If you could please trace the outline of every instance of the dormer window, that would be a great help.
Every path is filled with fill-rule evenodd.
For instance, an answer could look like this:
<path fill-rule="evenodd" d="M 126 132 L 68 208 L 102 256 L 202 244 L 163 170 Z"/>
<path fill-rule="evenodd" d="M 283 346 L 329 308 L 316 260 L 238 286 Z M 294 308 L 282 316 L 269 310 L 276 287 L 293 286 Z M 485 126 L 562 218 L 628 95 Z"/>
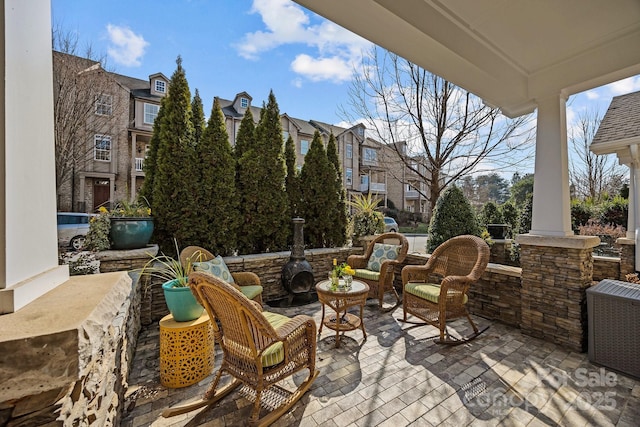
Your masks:
<path fill-rule="evenodd" d="M 155 80 L 155 91 L 159 93 L 166 93 L 166 85 L 165 81 L 161 80 L 157 79 L 159 80 Z"/>
<path fill-rule="evenodd" d="M 242 109 L 243 108 L 245 109 L 249 107 L 249 101 L 248 99 L 243 97 L 243 98 L 240 99 L 240 104 Z"/>

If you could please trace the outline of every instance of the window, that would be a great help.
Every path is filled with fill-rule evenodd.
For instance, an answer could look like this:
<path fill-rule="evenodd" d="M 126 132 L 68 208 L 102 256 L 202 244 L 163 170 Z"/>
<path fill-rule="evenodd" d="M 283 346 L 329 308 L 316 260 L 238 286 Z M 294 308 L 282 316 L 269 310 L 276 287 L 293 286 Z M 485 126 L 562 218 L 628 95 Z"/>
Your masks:
<path fill-rule="evenodd" d="M 166 91 L 166 85 L 165 81 L 161 80 L 155 80 L 155 91 L 161 93 L 165 93 Z"/>
<path fill-rule="evenodd" d="M 351 144 L 346 144 L 346 157 L 347 159 L 351 159 L 353 156 L 353 145 Z"/>
<path fill-rule="evenodd" d="M 159 105 L 145 103 L 144 106 L 144 123 L 149 124 L 153 124 L 158 114 L 159 110 Z"/>
<path fill-rule="evenodd" d="M 289 132 L 287 131 L 283 131 L 283 140 L 286 142 L 288 140 L 289 136 Z"/>
<path fill-rule="evenodd" d="M 345 172 L 345 175 L 346 185 L 352 185 L 353 177 L 353 172 L 351 168 L 347 168 Z"/>
<path fill-rule="evenodd" d="M 249 100 L 246 98 L 241 98 L 240 101 L 241 108 L 248 108 L 249 104 Z"/>
<path fill-rule="evenodd" d="M 110 161 L 111 153 L 111 137 L 107 135 L 102 135 L 96 134 L 94 137 L 94 160 L 106 161 Z"/>
<path fill-rule="evenodd" d="M 112 115 L 112 96 L 107 94 L 101 94 L 96 97 L 95 108 L 96 108 L 95 113 L 99 115 Z"/>
<path fill-rule="evenodd" d="M 374 149 L 365 147 L 364 150 L 364 160 L 365 162 L 369 162 L 376 163 L 377 161 L 377 151 Z"/>
<path fill-rule="evenodd" d="M 305 140 L 301 140 L 300 143 L 300 151 L 302 155 L 306 155 L 309 149 L 309 141 Z"/>

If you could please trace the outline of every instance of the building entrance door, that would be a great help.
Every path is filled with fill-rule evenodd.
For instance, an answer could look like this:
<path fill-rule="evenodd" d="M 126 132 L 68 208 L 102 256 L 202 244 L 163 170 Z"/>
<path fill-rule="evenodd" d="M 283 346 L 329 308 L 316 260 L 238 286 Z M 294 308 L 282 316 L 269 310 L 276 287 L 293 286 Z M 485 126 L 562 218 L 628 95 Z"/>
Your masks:
<path fill-rule="evenodd" d="M 109 202 L 110 190 L 109 180 L 94 180 L 93 191 L 93 210 L 96 211 L 99 207 L 104 206 Z M 105 206 L 108 208 L 110 206 Z"/>

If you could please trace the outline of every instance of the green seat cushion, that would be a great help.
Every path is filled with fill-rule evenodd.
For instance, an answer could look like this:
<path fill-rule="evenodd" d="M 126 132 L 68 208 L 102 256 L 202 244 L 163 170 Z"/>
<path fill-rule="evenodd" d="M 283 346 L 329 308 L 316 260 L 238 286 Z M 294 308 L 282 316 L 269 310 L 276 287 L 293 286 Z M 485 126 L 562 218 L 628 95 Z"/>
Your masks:
<path fill-rule="evenodd" d="M 404 287 L 404 291 L 421 298 L 427 300 L 436 304 L 439 302 L 440 290 L 440 285 L 420 282 L 408 282 Z M 467 303 L 468 299 L 467 295 L 464 295 L 463 304 Z"/>
<path fill-rule="evenodd" d="M 379 280 L 380 274 L 379 272 L 366 269 L 357 269 L 353 270 L 355 271 L 354 277 L 377 281 Z"/>
<path fill-rule="evenodd" d="M 278 342 L 271 345 L 263 352 L 261 360 L 264 367 L 273 366 L 283 361 L 285 356 L 284 351 L 284 347 L 282 342 Z M 289 317 L 279 314 L 266 311 L 262 313 L 268 321 L 276 330 L 290 320 Z"/>
<path fill-rule="evenodd" d="M 240 291 L 249 299 L 253 299 L 259 295 L 263 293 L 263 287 L 259 285 L 249 285 L 247 286 L 240 286 Z"/>
<path fill-rule="evenodd" d="M 368 261 L 367 269 L 372 271 L 379 272 L 381 268 L 382 263 L 388 260 L 397 260 L 400 249 L 400 246 L 396 245 L 389 244 L 375 243 L 372 253 Z"/>
<path fill-rule="evenodd" d="M 193 262 L 193 267 L 194 271 L 203 271 L 213 275 L 226 282 L 230 284 L 234 284 L 234 279 L 224 261 L 222 257 L 219 255 L 213 259 L 208 261 L 198 262 Z"/>

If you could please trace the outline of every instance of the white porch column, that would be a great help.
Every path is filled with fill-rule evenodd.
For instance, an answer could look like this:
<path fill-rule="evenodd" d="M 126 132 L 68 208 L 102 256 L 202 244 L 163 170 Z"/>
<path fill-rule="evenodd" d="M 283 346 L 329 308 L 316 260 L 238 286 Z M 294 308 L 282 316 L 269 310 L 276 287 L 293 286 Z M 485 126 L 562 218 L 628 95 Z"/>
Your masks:
<path fill-rule="evenodd" d="M 633 162 L 627 166 L 629 167 L 629 184 L 628 207 L 628 216 L 627 225 L 626 238 L 631 239 L 635 239 L 635 231 L 637 222 L 636 217 L 636 208 L 635 204 L 638 199 L 636 196 L 636 192 L 638 188 L 636 185 L 635 178 L 637 174 L 635 165 Z"/>
<path fill-rule="evenodd" d="M 629 147 L 632 159 L 630 166 L 630 182 L 629 195 L 628 218 L 628 227 L 627 236 L 629 236 L 629 230 L 633 231 L 633 238 L 635 242 L 635 270 L 640 271 L 640 247 L 640 208 L 638 204 L 640 201 L 640 171 L 637 169 L 640 164 L 640 148 L 638 144 L 634 144 Z"/>
<path fill-rule="evenodd" d="M 69 279 L 68 266 L 58 266 L 56 224 L 55 174 L 51 28 L 51 11 L 49 0 L 10 1 L 0 0 L 0 92 L 2 99 L 0 106 L 0 242 L 0 314 L 12 313 Z"/>
<path fill-rule="evenodd" d="M 574 234 L 571 228 L 567 138 L 566 115 L 566 97 L 558 95 L 538 100 L 536 148 L 533 202 L 532 223 L 530 234 L 546 236 L 570 236 Z"/>

